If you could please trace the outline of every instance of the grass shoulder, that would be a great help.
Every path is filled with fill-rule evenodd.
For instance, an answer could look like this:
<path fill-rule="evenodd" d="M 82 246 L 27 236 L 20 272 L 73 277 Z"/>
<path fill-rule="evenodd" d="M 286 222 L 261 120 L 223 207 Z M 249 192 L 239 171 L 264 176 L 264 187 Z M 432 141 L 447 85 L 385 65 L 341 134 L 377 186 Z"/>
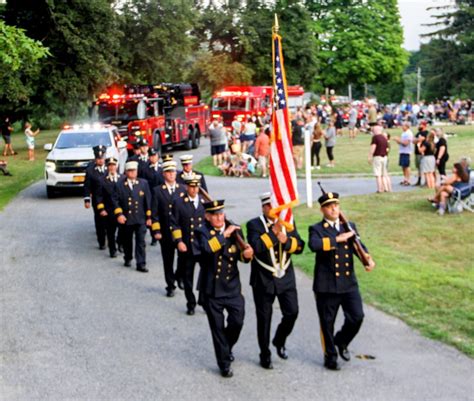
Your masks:
<path fill-rule="evenodd" d="M 24 133 L 16 131 L 12 134 L 12 143 L 14 150 L 19 153 L 14 156 L 0 157 L 8 162 L 8 168 L 12 175 L 11 177 L 5 176 L 0 176 L 0 210 L 2 210 L 8 203 L 13 198 L 22 190 L 42 178 L 44 171 L 44 161 L 47 153 L 43 149 L 44 144 L 54 142 L 60 130 L 46 130 L 41 132 L 36 138 L 35 161 L 29 161 L 27 148 Z"/>
<path fill-rule="evenodd" d="M 425 190 L 404 193 L 388 194 L 381 196 L 376 194 L 354 197 L 343 198 L 341 206 L 350 219 L 357 223 L 361 236 L 377 263 L 376 270 L 367 274 L 357 260 L 357 273 L 364 301 L 384 311 L 400 318 L 426 336 L 453 345 L 469 356 L 474 357 L 474 265 L 472 255 L 472 242 L 474 215 L 466 212 L 458 215 L 438 216 L 426 199 L 432 192 Z M 309 226 L 321 220 L 319 210 L 301 206 L 294 211 L 300 233 L 307 239 Z M 294 258 L 296 265 L 312 277 L 314 268 L 314 255 L 307 247 L 303 254 Z"/>

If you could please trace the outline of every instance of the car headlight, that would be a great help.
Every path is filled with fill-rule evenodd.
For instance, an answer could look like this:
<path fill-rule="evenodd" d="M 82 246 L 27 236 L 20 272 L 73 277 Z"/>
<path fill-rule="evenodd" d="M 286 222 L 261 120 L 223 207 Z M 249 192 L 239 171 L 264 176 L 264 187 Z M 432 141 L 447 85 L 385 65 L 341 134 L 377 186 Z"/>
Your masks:
<path fill-rule="evenodd" d="M 56 165 L 54 161 L 48 161 L 48 160 L 45 162 L 45 166 L 46 170 L 51 171 L 55 171 L 56 167 Z"/>

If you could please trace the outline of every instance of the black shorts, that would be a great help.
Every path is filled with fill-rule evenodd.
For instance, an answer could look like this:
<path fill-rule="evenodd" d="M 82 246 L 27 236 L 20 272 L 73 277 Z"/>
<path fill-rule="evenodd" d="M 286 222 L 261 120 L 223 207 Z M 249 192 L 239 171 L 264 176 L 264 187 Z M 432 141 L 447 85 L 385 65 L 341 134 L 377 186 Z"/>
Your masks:
<path fill-rule="evenodd" d="M 5 142 L 5 144 L 11 144 L 11 136 L 9 135 L 2 135 L 3 138 Z"/>
<path fill-rule="evenodd" d="M 211 148 L 211 155 L 217 155 L 221 154 L 225 152 L 225 149 L 226 145 L 224 144 L 222 145 L 212 145 Z"/>

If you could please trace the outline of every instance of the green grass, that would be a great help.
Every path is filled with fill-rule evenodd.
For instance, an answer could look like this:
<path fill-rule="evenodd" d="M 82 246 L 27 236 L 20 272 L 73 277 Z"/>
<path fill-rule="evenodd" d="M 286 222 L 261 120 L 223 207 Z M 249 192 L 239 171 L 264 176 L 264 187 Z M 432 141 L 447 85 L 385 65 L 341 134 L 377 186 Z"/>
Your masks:
<path fill-rule="evenodd" d="M 47 143 L 53 143 L 57 136 L 60 130 L 46 130 L 41 132 L 36 138 L 35 161 L 28 161 L 28 153 L 23 132 L 15 131 L 12 136 L 12 141 L 13 149 L 19 154 L 14 156 L 0 157 L 8 162 L 8 168 L 13 176 L 0 176 L 0 211 L 4 208 L 12 198 L 16 196 L 20 191 L 43 177 L 44 167 L 44 162 L 47 152 L 43 150 L 43 145 Z M 3 152 L 4 141 L 0 139 L 2 152 Z"/>
<path fill-rule="evenodd" d="M 377 264 L 376 270 L 367 274 L 358 261 L 357 273 L 364 301 L 403 320 L 426 336 L 453 345 L 469 356 L 474 357 L 474 246 L 472 240 L 474 232 L 474 215 L 467 212 L 457 215 L 438 216 L 426 199 L 432 192 L 428 190 L 404 193 L 380 195 L 375 194 L 363 196 L 344 198 L 341 205 L 347 216 L 357 224 L 362 238 Z M 301 206 L 296 209 L 295 218 L 301 234 L 307 239 L 308 226 L 321 220 L 319 209 L 311 209 Z M 312 277 L 314 266 L 314 255 L 307 247 L 303 254 L 295 257 L 295 263 Z"/>
<path fill-rule="evenodd" d="M 371 136 L 366 134 L 360 133 L 355 140 L 348 139 L 347 130 L 344 130 L 344 137 L 338 137 L 334 152 L 336 165 L 333 169 L 325 167 L 328 161 L 324 146 L 321 150 L 321 170 L 313 171 L 314 177 L 330 174 L 339 174 L 343 175 L 352 174 L 357 174 L 372 175 L 372 166 L 368 163 L 367 158 L 371 140 Z M 448 137 L 448 149 L 450 157 L 449 164 L 451 165 L 462 156 L 467 154 L 472 156 L 474 152 L 474 126 L 448 126 L 444 127 L 445 132 L 455 133 L 457 136 Z M 208 175 L 223 175 L 220 171 L 212 165 L 212 159 L 209 157 L 202 160 L 196 165 L 196 169 Z M 401 170 L 398 166 L 398 146 L 393 140 L 391 141 L 390 164 L 389 169 L 391 173 L 401 174 Z M 392 138 L 401 134 L 401 129 L 392 129 L 388 131 Z M 304 170 L 299 170 L 297 175 L 304 176 Z M 414 161 L 412 157 L 412 167 L 414 167 Z"/>

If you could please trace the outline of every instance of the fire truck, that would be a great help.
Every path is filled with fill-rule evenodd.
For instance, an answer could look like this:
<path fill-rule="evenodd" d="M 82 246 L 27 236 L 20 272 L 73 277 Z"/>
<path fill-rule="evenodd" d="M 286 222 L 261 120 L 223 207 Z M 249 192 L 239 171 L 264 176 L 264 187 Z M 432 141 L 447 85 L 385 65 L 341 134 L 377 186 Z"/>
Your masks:
<path fill-rule="evenodd" d="M 244 122 L 248 116 L 257 115 L 262 115 L 271 110 L 273 95 L 273 88 L 270 86 L 228 86 L 216 92 L 212 99 L 211 113 L 212 117 L 220 119 L 225 127 L 230 127 L 235 116 Z M 297 107 L 304 105 L 303 100 L 304 90 L 302 86 L 288 86 L 288 103 L 291 111 L 295 111 Z"/>
<path fill-rule="evenodd" d="M 129 150 L 138 138 L 146 138 L 151 145 L 160 152 L 165 147 L 184 146 L 187 150 L 199 147 L 201 135 L 206 134 L 209 124 L 209 113 L 208 106 L 201 103 L 199 87 L 195 84 L 181 84 L 163 83 L 155 85 L 126 85 L 120 90 L 113 88 L 106 93 L 101 94 L 96 102 L 99 121 L 116 125 L 122 137 L 126 136 Z"/>

